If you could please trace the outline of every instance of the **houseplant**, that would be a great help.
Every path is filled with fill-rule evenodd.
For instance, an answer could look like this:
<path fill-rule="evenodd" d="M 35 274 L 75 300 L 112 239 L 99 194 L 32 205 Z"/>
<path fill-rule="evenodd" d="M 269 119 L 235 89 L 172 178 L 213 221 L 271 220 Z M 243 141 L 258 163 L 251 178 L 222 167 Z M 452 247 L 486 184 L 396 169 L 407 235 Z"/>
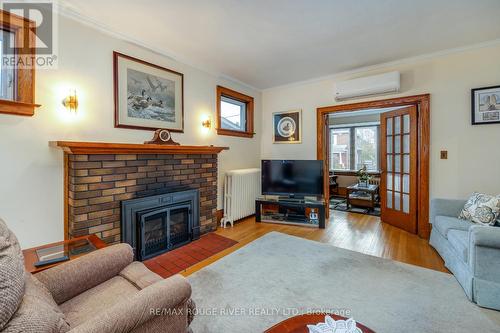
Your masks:
<path fill-rule="evenodd" d="M 358 182 L 359 186 L 364 187 L 368 187 L 368 183 L 369 181 L 372 177 L 368 174 L 366 165 L 363 165 L 363 168 L 359 169 L 356 174 L 358 178 Z"/>

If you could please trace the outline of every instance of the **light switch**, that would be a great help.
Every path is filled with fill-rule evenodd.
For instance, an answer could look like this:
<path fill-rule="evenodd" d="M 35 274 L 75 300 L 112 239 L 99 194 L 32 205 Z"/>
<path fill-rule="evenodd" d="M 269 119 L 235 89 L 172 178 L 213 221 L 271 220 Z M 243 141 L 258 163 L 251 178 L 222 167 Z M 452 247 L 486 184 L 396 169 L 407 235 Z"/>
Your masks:
<path fill-rule="evenodd" d="M 448 151 L 444 150 L 443 149 L 440 153 L 441 159 L 447 159 L 448 157 Z"/>

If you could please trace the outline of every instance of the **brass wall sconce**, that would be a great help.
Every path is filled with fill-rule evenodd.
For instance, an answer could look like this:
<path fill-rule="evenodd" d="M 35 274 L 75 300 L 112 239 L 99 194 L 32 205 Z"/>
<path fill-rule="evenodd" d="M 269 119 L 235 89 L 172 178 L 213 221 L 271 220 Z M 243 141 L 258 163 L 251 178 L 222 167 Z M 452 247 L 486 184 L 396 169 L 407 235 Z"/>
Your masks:
<path fill-rule="evenodd" d="M 207 120 L 202 121 L 202 126 L 207 129 L 210 129 L 211 127 L 211 120 L 209 119 L 205 119 Z"/>
<path fill-rule="evenodd" d="M 62 102 L 62 103 L 66 109 L 73 113 L 76 113 L 78 106 L 78 100 L 76 92 L 76 90 L 73 90 Z"/>

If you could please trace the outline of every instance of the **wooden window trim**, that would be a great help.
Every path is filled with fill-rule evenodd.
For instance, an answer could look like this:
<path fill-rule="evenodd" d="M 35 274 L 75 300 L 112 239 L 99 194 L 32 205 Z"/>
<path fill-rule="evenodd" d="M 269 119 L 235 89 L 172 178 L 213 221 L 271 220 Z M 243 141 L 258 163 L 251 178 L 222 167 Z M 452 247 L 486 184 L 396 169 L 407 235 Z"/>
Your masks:
<path fill-rule="evenodd" d="M 0 113 L 14 115 L 29 116 L 33 116 L 36 108 L 41 105 L 34 103 L 35 95 L 35 66 L 28 68 L 22 68 L 16 67 L 14 74 L 15 89 L 14 94 L 14 100 L 6 100 L 0 99 Z M 21 54 L 34 61 L 36 54 L 34 46 L 36 43 L 35 39 L 36 23 L 33 21 L 6 11 L 0 10 L 0 28 L 6 30 L 13 32 L 15 36 L 16 45 L 25 45 Z M 16 62 L 20 55 L 16 54 Z"/>
<path fill-rule="evenodd" d="M 217 103 L 216 126 L 216 130 L 218 135 L 234 136 L 239 137 L 253 138 L 254 134 L 254 98 L 252 97 L 227 88 L 221 86 L 217 86 L 216 92 L 217 98 Z M 226 97 L 237 100 L 246 104 L 246 130 L 242 131 L 230 130 L 221 128 L 221 100 L 223 96 Z"/>

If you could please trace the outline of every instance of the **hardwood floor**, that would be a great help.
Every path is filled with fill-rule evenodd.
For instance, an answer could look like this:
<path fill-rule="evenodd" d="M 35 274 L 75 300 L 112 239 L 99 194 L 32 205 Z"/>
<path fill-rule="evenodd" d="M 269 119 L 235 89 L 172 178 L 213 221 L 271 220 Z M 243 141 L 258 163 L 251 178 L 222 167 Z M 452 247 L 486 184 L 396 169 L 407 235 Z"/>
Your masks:
<path fill-rule="evenodd" d="M 444 272 L 448 272 L 442 259 L 426 240 L 390 225 L 380 222 L 380 218 L 361 214 L 333 211 L 330 216 L 330 220 L 325 229 L 321 229 L 266 223 L 256 223 L 253 217 L 248 218 L 236 223 L 233 228 L 219 228 L 216 233 L 240 242 L 238 244 L 198 264 L 187 269 L 183 274 L 187 276 L 269 232 L 276 231 L 300 237 L 325 243 L 366 254 L 390 259 Z"/>

